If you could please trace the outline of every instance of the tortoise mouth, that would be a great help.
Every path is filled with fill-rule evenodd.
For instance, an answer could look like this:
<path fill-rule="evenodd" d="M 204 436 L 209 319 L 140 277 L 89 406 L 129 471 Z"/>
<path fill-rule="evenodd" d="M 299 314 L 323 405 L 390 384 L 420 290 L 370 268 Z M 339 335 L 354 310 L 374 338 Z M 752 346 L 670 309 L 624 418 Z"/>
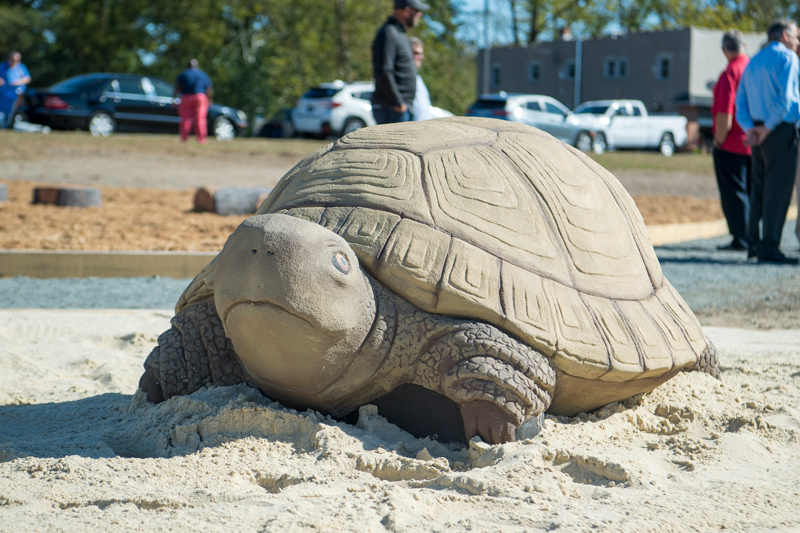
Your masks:
<path fill-rule="evenodd" d="M 341 373 L 346 362 L 333 360 L 329 356 L 330 349 L 341 340 L 341 336 L 323 330 L 313 321 L 272 302 L 257 302 L 244 300 L 227 305 L 223 314 L 225 331 L 233 343 L 236 353 L 249 375 L 266 394 L 275 393 L 283 400 L 306 401 L 308 396 L 319 392 Z"/>
<path fill-rule="evenodd" d="M 324 329 L 320 326 L 319 322 L 313 319 L 312 317 L 289 308 L 277 302 L 268 300 L 258 301 L 260 300 L 252 300 L 245 298 L 233 300 L 226 303 L 223 310 L 219 314 L 226 332 L 230 338 L 228 330 L 228 318 L 232 310 L 239 306 L 244 305 L 254 306 L 266 308 L 270 308 L 273 314 L 285 313 L 308 324 L 321 334 L 334 338 L 338 337 L 335 333 Z"/>

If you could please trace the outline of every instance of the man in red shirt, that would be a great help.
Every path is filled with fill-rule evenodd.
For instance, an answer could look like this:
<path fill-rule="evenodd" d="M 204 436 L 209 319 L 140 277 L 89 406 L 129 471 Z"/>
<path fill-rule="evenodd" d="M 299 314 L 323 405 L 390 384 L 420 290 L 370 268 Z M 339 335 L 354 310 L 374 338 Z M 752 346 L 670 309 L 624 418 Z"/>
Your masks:
<path fill-rule="evenodd" d="M 713 102 L 711 110 L 713 121 L 713 159 L 723 212 L 726 218 L 732 241 L 719 249 L 744 251 L 748 249 L 747 224 L 750 209 L 748 187 L 751 148 L 745 144 L 746 134 L 735 119 L 735 102 L 737 89 L 743 72 L 750 60 L 745 53 L 742 33 L 737 30 L 729 30 L 724 33 L 722 41 L 722 51 L 728 61 L 728 66 L 720 76 L 713 90 Z"/>
<path fill-rule="evenodd" d="M 181 101 L 178 107 L 178 112 L 180 119 L 180 124 L 179 128 L 181 140 L 185 142 L 192 130 L 193 124 L 198 142 L 202 144 L 206 144 L 207 128 L 207 114 L 213 92 L 212 84 L 208 75 L 200 69 L 197 59 L 191 59 L 188 63 L 186 69 L 180 73 L 177 78 L 173 94 L 173 99 L 181 93 Z"/>

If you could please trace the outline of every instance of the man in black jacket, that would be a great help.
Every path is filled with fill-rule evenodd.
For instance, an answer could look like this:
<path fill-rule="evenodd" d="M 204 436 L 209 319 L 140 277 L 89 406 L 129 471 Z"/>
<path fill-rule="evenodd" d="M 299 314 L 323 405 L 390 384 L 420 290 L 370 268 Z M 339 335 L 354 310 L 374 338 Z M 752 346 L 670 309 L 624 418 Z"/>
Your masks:
<path fill-rule="evenodd" d="M 416 94 L 416 70 L 413 59 L 413 55 L 405 29 L 416 26 L 423 13 L 429 6 L 419 0 L 394 0 L 394 9 L 392 14 L 378 31 L 372 45 L 373 70 L 376 88 L 372 98 L 373 116 L 378 124 L 408 121 L 412 120 L 411 109 Z"/>

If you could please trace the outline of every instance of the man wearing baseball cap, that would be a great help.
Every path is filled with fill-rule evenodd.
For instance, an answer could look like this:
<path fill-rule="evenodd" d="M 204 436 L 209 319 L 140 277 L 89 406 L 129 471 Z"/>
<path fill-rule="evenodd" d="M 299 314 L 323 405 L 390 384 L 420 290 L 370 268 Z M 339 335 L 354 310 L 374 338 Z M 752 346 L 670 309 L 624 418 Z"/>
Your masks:
<path fill-rule="evenodd" d="M 418 0 L 394 0 L 394 9 L 392 14 L 378 31 L 372 45 L 373 72 L 376 88 L 372 98 L 373 115 L 378 124 L 408 121 L 412 120 L 411 109 L 416 93 L 416 73 L 411 47 L 405 30 L 416 26 L 424 11 L 429 9 L 429 5 Z"/>

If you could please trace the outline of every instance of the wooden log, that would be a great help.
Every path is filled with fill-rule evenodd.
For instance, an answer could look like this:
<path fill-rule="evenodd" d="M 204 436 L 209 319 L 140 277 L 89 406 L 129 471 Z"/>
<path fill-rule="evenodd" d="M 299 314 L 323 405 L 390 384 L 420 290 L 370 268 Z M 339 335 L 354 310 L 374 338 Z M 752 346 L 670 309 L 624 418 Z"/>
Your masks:
<path fill-rule="evenodd" d="M 4 184 L 0 183 L 0 202 L 8 201 L 7 200 L 7 186 Z"/>
<path fill-rule="evenodd" d="M 194 197 L 194 210 L 197 212 L 215 212 L 214 195 L 217 189 L 214 187 L 201 187 L 196 190 Z"/>
<path fill-rule="evenodd" d="M 263 195 L 269 193 L 272 189 L 268 187 L 233 187 L 225 188 L 203 187 L 196 190 L 194 201 L 195 211 L 211 211 L 223 216 L 230 215 L 251 214 L 255 212 L 259 204 L 259 198 Z"/>
<path fill-rule="evenodd" d="M 33 188 L 32 204 L 43 204 L 67 207 L 94 207 L 101 206 L 101 192 L 98 188 L 84 187 L 73 187 L 47 186 Z"/>

